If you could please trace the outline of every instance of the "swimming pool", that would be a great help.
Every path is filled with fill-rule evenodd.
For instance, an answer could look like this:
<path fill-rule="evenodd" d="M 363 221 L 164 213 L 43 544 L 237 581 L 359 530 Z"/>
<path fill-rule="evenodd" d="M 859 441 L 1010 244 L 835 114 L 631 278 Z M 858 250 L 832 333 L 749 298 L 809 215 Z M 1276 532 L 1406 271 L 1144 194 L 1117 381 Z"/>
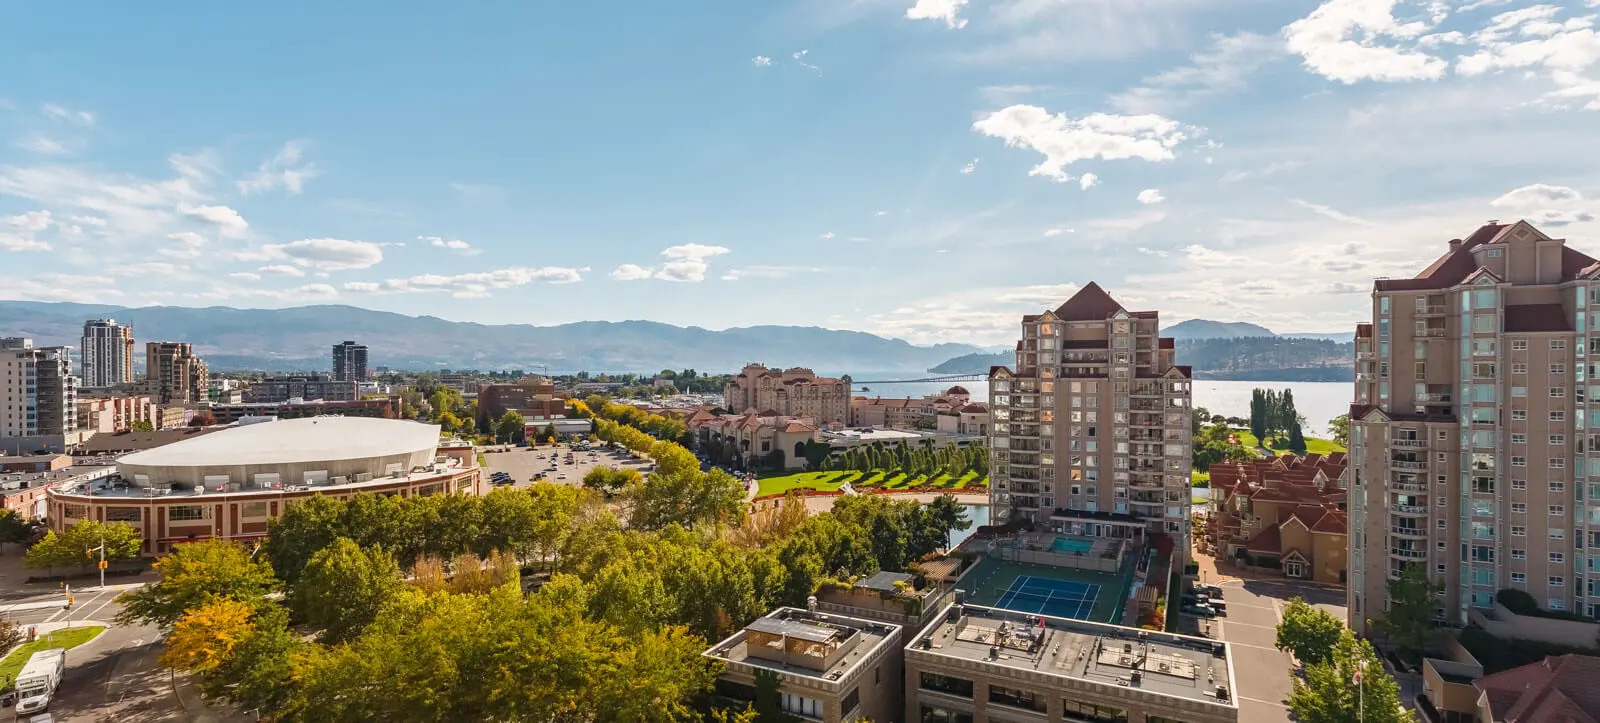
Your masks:
<path fill-rule="evenodd" d="M 1071 537 L 1056 537 L 1050 546 L 1055 553 L 1086 555 L 1093 549 L 1093 542 L 1087 539 Z"/>

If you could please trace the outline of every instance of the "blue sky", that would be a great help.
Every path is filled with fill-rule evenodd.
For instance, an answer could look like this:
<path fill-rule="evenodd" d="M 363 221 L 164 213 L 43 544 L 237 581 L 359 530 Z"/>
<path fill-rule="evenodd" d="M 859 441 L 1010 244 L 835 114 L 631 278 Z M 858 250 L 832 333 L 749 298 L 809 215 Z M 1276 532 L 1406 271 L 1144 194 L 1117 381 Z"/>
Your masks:
<path fill-rule="evenodd" d="M 0 298 L 263 307 L 337 303 L 462 320 L 535 323 L 640 318 L 710 327 L 798 323 L 870 331 L 917 341 L 996 343 L 1014 337 L 1019 315 L 1054 305 L 1093 279 L 1131 307 L 1160 309 L 1164 317 L 1254 321 L 1282 331 L 1342 331 L 1361 316 L 1372 277 L 1409 274 L 1486 219 L 1525 217 L 1589 253 L 1600 253 L 1600 39 L 1600 1 L 1443 0 L 777 0 L 697 3 L 435 3 L 113 4 L 10 3 L 0 8 L 0 22 L 13 29 L 0 52 Z"/>

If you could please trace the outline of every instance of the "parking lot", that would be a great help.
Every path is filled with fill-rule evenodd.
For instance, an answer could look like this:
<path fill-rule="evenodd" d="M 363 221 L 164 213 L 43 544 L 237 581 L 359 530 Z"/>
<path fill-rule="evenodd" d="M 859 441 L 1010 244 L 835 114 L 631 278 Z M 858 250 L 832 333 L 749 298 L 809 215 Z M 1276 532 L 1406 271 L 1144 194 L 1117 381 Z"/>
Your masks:
<path fill-rule="evenodd" d="M 1292 687 L 1291 657 L 1275 648 L 1276 630 L 1283 608 L 1291 598 L 1299 597 L 1342 620 L 1345 616 L 1344 592 L 1336 587 L 1285 579 L 1242 578 L 1212 573 L 1206 575 L 1206 582 L 1220 585 L 1227 612 L 1222 616 L 1207 620 L 1184 615 L 1180 619 L 1180 631 L 1228 641 L 1232 650 L 1234 674 L 1234 696 L 1240 708 L 1240 722 L 1245 723 L 1276 723 L 1290 720 L 1287 706 Z M 1202 562 L 1202 570 L 1208 569 L 1207 562 Z"/>
<path fill-rule="evenodd" d="M 540 471 L 546 474 L 545 481 L 560 484 L 580 485 L 584 476 L 595 467 L 633 467 L 644 473 L 650 469 L 651 463 L 646 459 L 635 459 L 624 449 L 609 450 L 597 445 L 589 452 L 574 452 L 574 464 L 567 464 L 564 459 L 571 447 L 566 444 L 531 447 L 511 447 L 504 451 L 484 451 L 488 476 L 502 470 L 509 474 L 517 487 L 525 487 L 533 484 L 533 476 Z M 552 457 L 556 463 L 556 469 L 550 469 Z"/>

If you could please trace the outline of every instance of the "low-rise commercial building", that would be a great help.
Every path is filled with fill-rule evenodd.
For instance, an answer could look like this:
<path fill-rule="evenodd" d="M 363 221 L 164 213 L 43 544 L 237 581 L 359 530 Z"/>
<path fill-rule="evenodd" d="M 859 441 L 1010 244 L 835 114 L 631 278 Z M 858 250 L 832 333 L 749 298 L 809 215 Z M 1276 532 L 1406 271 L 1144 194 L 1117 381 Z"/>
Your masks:
<path fill-rule="evenodd" d="M 556 394 L 555 385 L 548 379 L 533 377 L 510 384 L 486 384 L 478 387 L 478 416 L 476 422 L 480 430 L 486 430 L 507 412 L 516 412 L 528 420 L 548 420 L 566 417 L 567 399 Z"/>
<path fill-rule="evenodd" d="M 991 721 L 1114 721 L 1130 723 L 1236 723 L 1240 713 L 1233 696 L 1233 658 L 1227 642 L 999 609 L 956 604 L 911 640 L 905 651 L 905 720 L 944 723 L 987 723 Z"/>
<path fill-rule="evenodd" d="M 351 401 L 359 399 L 359 382 L 352 380 L 337 380 L 324 373 L 279 376 L 252 383 L 244 395 L 246 403 L 281 403 L 292 399 L 336 401 Z"/>
<path fill-rule="evenodd" d="M 968 402 L 957 408 L 939 412 L 937 419 L 936 431 L 945 434 L 951 434 L 964 436 L 983 437 L 988 434 L 990 418 L 987 405 L 982 403 L 972 403 Z"/>
<path fill-rule="evenodd" d="M 121 395 L 117 396 L 79 397 L 75 403 L 79 430 L 94 434 L 108 434 L 129 431 L 136 423 L 145 422 L 156 428 L 155 408 L 149 396 Z"/>
<path fill-rule="evenodd" d="M 441 443 L 438 426 L 406 421 L 344 417 L 319 417 L 252 424 L 194 436 L 160 447 L 126 455 L 117 460 L 114 476 L 55 485 L 48 492 L 48 524 L 56 532 L 84 519 L 130 523 L 141 530 L 145 554 L 165 554 L 173 544 L 211 537 L 243 541 L 264 538 L 269 521 L 295 500 L 321 494 L 345 499 L 362 492 L 399 495 L 478 494 L 484 492 L 473 446 L 463 442 Z"/>
<path fill-rule="evenodd" d="M 723 663 L 725 669 L 715 688 L 721 698 L 742 704 L 755 700 L 757 674 L 772 674 L 779 681 L 780 708 L 792 715 L 825 723 L 846 723 L 868 719 L 882 723 L 900 720 L 901 692 L 902 626 L 883 622 L 785 607 L 769 613 L 705 651 L 704 655 Z"/>
<path fill-rule="evenodd" d="M 219 424 L 227 424 L 249 418 L 262 417 L 273 417 L 281 419 L 293 419 L 323 416 L 341 416 L 398 419 L 400 410 L 400 398 L 387 398 L 333 401 L 325 400 L 303 400 L 295 399 L 279 402 L 227 404 L 212 404 L 209 409 Z"/>

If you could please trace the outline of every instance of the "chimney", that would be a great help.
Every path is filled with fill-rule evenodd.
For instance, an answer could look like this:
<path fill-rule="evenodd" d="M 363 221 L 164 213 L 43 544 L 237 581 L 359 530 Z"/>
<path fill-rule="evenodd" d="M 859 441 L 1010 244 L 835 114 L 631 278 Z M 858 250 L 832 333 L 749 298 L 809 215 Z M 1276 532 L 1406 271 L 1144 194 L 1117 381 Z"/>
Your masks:
<path fill-rule="evenodd" d="M 1454 250 L 1460 247 L 1462 240 L 1460 239 L 1451 239 L 1448 243 L 1450 249 Z"/>

